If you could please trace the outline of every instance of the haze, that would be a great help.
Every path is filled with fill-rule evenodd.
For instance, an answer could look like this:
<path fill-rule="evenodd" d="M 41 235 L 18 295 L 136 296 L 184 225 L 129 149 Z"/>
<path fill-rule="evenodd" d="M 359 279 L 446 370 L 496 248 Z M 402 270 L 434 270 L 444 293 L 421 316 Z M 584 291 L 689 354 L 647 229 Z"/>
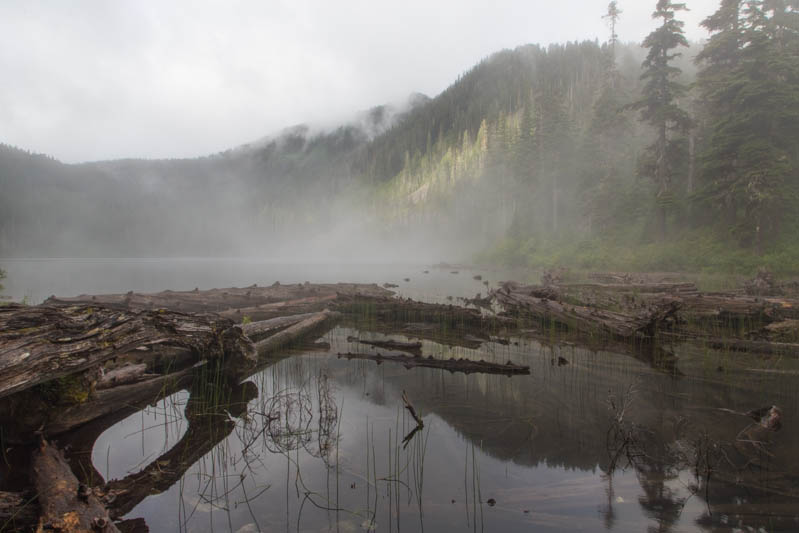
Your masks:
<path fill-rule="evenodd" d="M 73 3 L 20 0 L 0 2 L 0 63 L 0 141 L 70 162 L 128 158 L 168 158 L 207 155 L 246 143 L 300 122 L 332 126 L 373 105 L 404 101 L 413 91 L 435 96 L 479 60 L 496 51 L 526 43 L 546 44 L 607 38 L 608 29 L 601 17 L 607 8 L 607 0 L 555 1 L 400 1 L 389 2 L 341 1 L 197 2 L 84 1 Z M 623 0 L 618 4 L 623 11 L 618 30 L 622 42 L 639 42 L 656 24 L 650 18 L 654 1 Z M 707 36 L 697 23 L 717 7 L 714 0 L 692 0 L 684 18 L 687 38 L 696 41 Z"/>

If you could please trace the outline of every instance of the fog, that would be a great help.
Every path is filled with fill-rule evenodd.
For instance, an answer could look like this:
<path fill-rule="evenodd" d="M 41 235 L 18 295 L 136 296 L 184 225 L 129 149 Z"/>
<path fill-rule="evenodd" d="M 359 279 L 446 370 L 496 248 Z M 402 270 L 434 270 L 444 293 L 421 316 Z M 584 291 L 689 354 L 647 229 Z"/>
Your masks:
<path fill-rule="evenodd" d="M 4 75 L 0 90 L 0 142 L 56 157 L 67 163 L 125 158 L 172 158 L 204 156 L 244 144 L 299 123 L 323 123 L 332 128 L 350 119 L 357 111 L 404 99 L 414 91 L 436 96 L 479 60 L 499 50 L 529 43 L 547 44 L 607 38 L 606 0 L 575 0 L 557 3 L 535 0 L 403 2 L 321 1 L 216 2 L 179 0 L 170 3 L 87 0 L 76 5 L 45 1 L 9 0 L 0 3 L 0 67 Z M 622 41 L 639 42 L 656 24 L 649 18 L 655 2 L 622 1 L 618 32 Z M 697 23 L 715 8 L 715 0 L 693 0 L 684 18 L 688 37 L 696 41 L 707 36 Z"/>
<path fill-rule="evenodd" d="M 692 127 L 668 126 L 669 138 L 654 144 L 655 126 L 645 116 L 642 39 L 658 25 L 651 17 L 655 2 L 618 2 L 622 12 L 616 30 L 620 40 L 611 45 L 604 0 L 550 4 L 541 2 L 368 4 L 295 2 L 218 4 L 82 3 L 80 9 L 40 2 L 4 2 L 0 14 L 9 31 L 0 32 L 0 66 L 8 74 L 0 92 L 0 257 L 247 257 L 289 262 L 489 262 L 525 266 L 571 262 L 587 266 L 612 263 L 622 252 L 660 240 L 694 238 L 697 231 L 717 232 L 707 237 L 761 252 L 763 228 L 776 238 L 785 205 L 758 215 L 751 204 L 779 194 L 745 196 L 743 187 L 729 184 L 730 195 L 702 192 L 712 187 L 712 133 L 702 89 L 693 89 L 700 67 L 694 62 L 707 36 L 698 23 L 719 6 L 716 0 L 693 0 L 679 15 L 690 43 L 672 55 L 673 81 L 685 88 L 675 103 Z M 668 146 L 668 168 L 652 172 L 653 147 Z M 605 247 L 587 258 L 580 243 L 601 241 Z M 734 229 L 720 227 L 717 213 L 725 209 Z"/>

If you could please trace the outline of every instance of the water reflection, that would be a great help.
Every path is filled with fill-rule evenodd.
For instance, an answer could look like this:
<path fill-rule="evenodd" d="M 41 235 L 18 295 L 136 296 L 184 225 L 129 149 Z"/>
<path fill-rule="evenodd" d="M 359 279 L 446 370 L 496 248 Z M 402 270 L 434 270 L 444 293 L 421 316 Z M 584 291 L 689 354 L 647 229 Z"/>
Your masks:
<path fill-rule="evenodd" d="M 531 376 L 466 375 L 335 357 L 338 352 L 380 350 L 356 340 L 380 335 L 339 327 L 325 336 L 330 351 L 284 354 L 240 386 L 223 389 L 195 388 L 171 396 L 148 414 L 134 413 L 104 432 L 94 445 L 94 467 L 117 479 L 107 485 L 120 491 L 114 506 L 127 518 L 144 517 L 152 531 L 530 531 L 612 530 L 617 531 L 731 531 L 744 526 L 788 531 L 797 528 L 797 431 L 794 423 L 797 400 L 789 374 L 729 371 L 723 374 L 701 371 L 703 354 L 680 352 L 680 372 L 664 372 L 647 361 L 607 352 L 593 352 L 573 346 L 551 346 L 529 339 L 485 343 L 479 350 L 424 341 L 422 353 L 531 365 Z M 776 432 L 746 415 L 750 408 L 773 404 L 783 407 L 783 428 Z M 426 423 L 405 445 L 403 438 L 417 425 L 402 406 L 404 390 Z M 773 364 L 751 360 L 740 365 Z M 114 451 L 125 448 L 124 460 Z"/>

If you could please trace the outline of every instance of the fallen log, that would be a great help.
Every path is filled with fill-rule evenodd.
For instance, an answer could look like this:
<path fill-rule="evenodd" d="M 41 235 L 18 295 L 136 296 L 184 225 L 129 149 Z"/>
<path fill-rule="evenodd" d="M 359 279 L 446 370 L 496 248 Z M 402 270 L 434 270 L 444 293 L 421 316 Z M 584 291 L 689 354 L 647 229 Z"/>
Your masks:
<path fill-rule="evenodd" d="M 117 523 L 117 526 L 121 533 L 149 533 L 149 529 L 144 518 L 139 517 L 139 518 L 128 519 Z"/>
<path fill-rule="evenodd" d="M 102 531 L 112 533 L 120 533 L 111 520 L 105 507 L 88 487 L 79 483 L 61 453 L 52 445 L 43 440 L 38 449 L 34 452 L 32 462 L 32 481 L 38 495 L 40 511 L 38 531 L 56 530 L 65 533 L 86 533 L 92 531 Z"/>
<path fill-rule="evenodd" d="M 179 291 L 168 290 L 157 293 L 137 293 L 133 292 L 98 295 L 83 295 L 67 298 L 51 296 L 45 303 L 50 304 L 73 304 L 101 305 L 129 310 L 160 309 L 194 313 L 218 313 L 235 319 L 235 310 L 241 310 L 240 316 L 249 314 L 246 310 L 256 310 L 263 306 L 283 302 L 315 299 L 327 297 L 335 299 L 337 294 L 353 296 L 363 295 L 387 297 L 394 294 L 374 284 L 353 284 L 349 283 L 327 284 L 275 284 L 262 287 L 255 285 L 242 288 L 226 288 L 205 290 Z"/>
<path fill-rule="evenodd" d="M 687 294 L 691 295 L 699 292 L 696 286 L 693 282 L 663 282 L 659 283 L 572 283 L 558 286 L 565 290 L 590 291 L 623 292 L 633 292 L 647 294 L 667 293 L 670 294 Z"/>
<path fill-rule="evenodd" d="M 319 296 L 315 296 L 272 303 L 265 304 L 253 307 L 230 309 L 219 312 L 220 315 L 231 319 L 237 322 L 244 320 L 244 317 L 257 321 L 263 321 L 288 315 L 292 315 L 321 312 L 331 306 L 337 298 L 337 294 L 326 294 Z"/>
<path fill-rule="evenodd" d="M 116 386 L 130 384 L 159 376 L 147 373 L 147 364 L 140 363 L 138 364 L 127 364 L 104 373 L 97 383 L 96 388 L 98 390 L 108 389 Z"/>
<path fill-rule="evenodd" d="M 194 315 L 165 311 L 124 311 L 109 307 L 80 305 L 63 306 L 43 305 L 32 307 L 14 304 L 0 307 L 0 398 L 52 380 L 94 368 L 108 360 L 144 346 L 165 345 L 191 351 L 195 362 L 204 359 L 222 359 L 240 366 L 252 366 L 255 362 L 254 344 L 231 321 L 214 316 Z M 99 377 L 99 371 L 97 376 L 87 376 L 87 383 L 91 390 Z"/>
<path fill-rule="evenodd" d="M 165 396 L 187 387 L 191 384 L 196 368 L 193 367 L 167 375 L 159 376 L 135 383 L 99 390 L 91 397 L 80 403 L 64 406 L 53 406 L 49 399 L 33 391 L 26 391 L 9 397 L 0 404 L 0 421 L 4 430 L 4 438 L 17 442 L 29 441 L 40 428 L 47 437 L 56 436 L 113 413 L 147 405 Z"/>
<path fill-rule="evenodd" d="M 269 335 L 280 329 L 290 326 L 311 317 L 315 313 L 306 313 L 302 314 L 286 316 L 255 322 L 248 323 L 241 326 L 242 330 L 250 339 L 255 341 L 264 336 Z"/>
<path fill-rule="evenodd" d="M 259 356 L 263 357 L 278 349 L 296 341 L 309 334 L 318 328 L 336 314 L 329 311 L 324 311 L 313 315 L 255 344 Z"/>
<path fill-rule="evenodd" d="M 799 320 L 791 319 L 778 322 L 774 322 L 765 326 L 761 330 L 750 333 L 748 337 L 759 340 L 765 340 L 773 342 L 787 342 L 792 343 L 799 342 Z"/>
<path fill-rule="evenodd" d="M 492 294 L 498 303 L 509 313 L 523 318 L 543 320 L 556 323 L 569 329 L 590 333 L 605 332 L 617 338 L 626 339 L 638 337 L 651 337 L 661 322 L 674 315 L 680 307 L 679 301 L 669 301 L 633 315 L 570 303 L 562 301 L 560 292 L 552 287 L 524 286 L 511 283 L 507 283 Z"/>
<path fill-rule="evenodd" d="M 409 412 L 418 425 L 416 426 L 424 427 L 423 421 L 417 413 L 415 409 L 407 397 L 406 391 L 404 389 L 402 395 L 402 399 L 404 406 Z"/>
<path fill-rule="evenodd" d="M 717 350 L 733 352 L 746 352 L 755 354 L 772 355 L 776 354 L 780 355 L 799 356 L 799 344 L 757 340 L 742 339 L 731 337 L 724 338 L 720 337 L 699 336 L 689 335 L 682 333 L 660 332 L 660 336 L 677 341 L 702 345 Z"/>
<path fill-rule="evenodd" d="M 740 323 L 746 325 L 758 323 L 768 323 L 786 319 L 799 318 L 799 302 L 780 298 L 766 298 L 719 293 L 703 293 L 698 295 L 682 298 L 683 304 L 683 315 L 689 319 L 704 321 L 709 320 L 721 326 L 730 326 Z"/>
<path fill-rule="evenodd" d="M 57 414 L 51 415 L 45 424 L 46 435 L 57 435 L 87 423 L 97 418 L 103 417 L 122 409 L 132 406 L 140 406 L 151 403 L 160 398 L 189 386 L 198 367 L 193 367 L 181 371 L 135 383 L 98 391 L 95 399 L 76 405 L 63 408 Z"/>
<path fill-rule="evenodd" d="M 530 367 L 517 365 L 510 362 L 503 364 L 487 362 L 483 360 L 477 361 L 463 358 L 437 359 L 430 356 L 426 357 L 411 357 L 403 355 L 390 355 L 353 353 L 338 353 L 338 358 L 371 360 L 379 364 L 386 362 L 402 364 L 407 369 L 418 367 L 422 367 L 443 369 L 452 372 L 461 372 L 466 374 L 477 373 L 508 375 L 525 375 L 530 374 Z"/>

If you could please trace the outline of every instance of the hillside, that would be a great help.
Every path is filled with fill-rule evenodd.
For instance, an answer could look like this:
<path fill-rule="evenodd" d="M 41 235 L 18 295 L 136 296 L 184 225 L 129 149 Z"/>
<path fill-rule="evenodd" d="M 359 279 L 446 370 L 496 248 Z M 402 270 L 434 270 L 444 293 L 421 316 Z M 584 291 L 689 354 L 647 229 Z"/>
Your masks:
<path fill-rule="evenodd" d="M 582 268 L 667 269 L 749 271 L 762 264 L 784 272 L 797 270 L 799 246 L 795 244 L 799 146 L 796 122 L 776 117 L 755 146 L 746 132 L 733 139 L 724 119 L 729 106 L 711 105 L 719 81 L 713 77 L 713 37 L 706 46 L 691 44 L 664 64 L 674 117 L 666 120 L 662 137 L 653 125 L 658 114 L 646 98 L 654 78 L 645 47 L 587 42 L 541 47 L 532 44 L 488 56 L 433 99 L 415 94 L 404 108 L 379 107 L 358 115 L 348 124 L 322 132 L 301 125 L 245 146 L 203 158 L 184 160 L 128 160 L 68 165 L 6 146 L 0 147 L 0 256 L 29 255 L 39 256 L 276 255 L 303 250 L 305 257 L 321 257 L 335 249 L 349 256 L 367 252 L 380 259 L 392 247 L 397 256 L 486 261 L 529 266 L 568 264 Z M 778 102 L 799 101 L 794 63 L 771 64 L 786 80 Z M 755 172 L 720 167 L 737 148 Z M 734 83 L 753 91 L 758 74 L 742 70 Z M 777 103 L 766 98 L 756 103 L 768 117 Z M 756 58 L 741 57 L 741 64 L 757 64 Z M 723 153 L 720 139 L 731 145 Z"/>
<path fill-rule="evenodd" d="M 0 144 L 0 256 L 200 256 L 225 254 L 258 255 L 285 243 L 284 234 L 307 237 L 331 225 L 331 218 L 354 186 L 352 167 L 354 153 L 387 128 L 403 111 L 383 106 L 355 116 L 352 122 L 330 131 L 313 131 L 307 126 L 297 126 L 250 144 L 203 158 L 171 160 L 117 160 L 68 165 L 47 157 Z"/>

